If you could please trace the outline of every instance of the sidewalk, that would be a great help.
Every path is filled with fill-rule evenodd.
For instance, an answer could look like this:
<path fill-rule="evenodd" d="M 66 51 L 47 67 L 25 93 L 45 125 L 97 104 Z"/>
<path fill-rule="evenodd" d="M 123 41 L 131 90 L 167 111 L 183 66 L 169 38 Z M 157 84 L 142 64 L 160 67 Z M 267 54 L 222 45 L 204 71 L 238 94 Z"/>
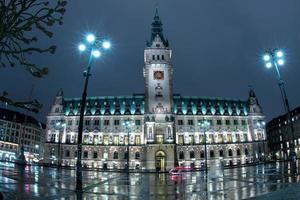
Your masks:
<path fill-rule="evenodd" d="M 289 186 L 280 190 L 275 191 L 267 194 L 251 198 L 249 199 L 262 200 L 271 200 L 269 199 L 276 200 L 299 200 L 300 198 L 300 184 L 298 183 L 294 183 Z"/>

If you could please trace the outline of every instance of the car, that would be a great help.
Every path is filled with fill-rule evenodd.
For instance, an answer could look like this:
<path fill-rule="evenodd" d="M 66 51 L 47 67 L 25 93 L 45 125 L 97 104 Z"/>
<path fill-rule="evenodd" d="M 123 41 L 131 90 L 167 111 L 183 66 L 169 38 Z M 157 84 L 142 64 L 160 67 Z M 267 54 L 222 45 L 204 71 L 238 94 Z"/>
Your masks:
<path fill-rule="evenodd" d="M 173 175 L 179 175 L 183 172 L 189 172 L 193 170 L 193 167 L 189 166 L 179 166 L 177 167 L 176 167 L 170 170 L 169 173 Z"/>

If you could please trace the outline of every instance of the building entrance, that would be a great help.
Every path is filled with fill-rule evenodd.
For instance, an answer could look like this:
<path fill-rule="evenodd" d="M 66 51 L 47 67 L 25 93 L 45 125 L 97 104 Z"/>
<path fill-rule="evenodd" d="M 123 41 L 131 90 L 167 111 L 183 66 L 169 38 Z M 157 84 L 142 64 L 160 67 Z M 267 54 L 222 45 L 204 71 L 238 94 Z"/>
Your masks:
<path fill-rule="evenodd" d="M 158 151 L 155 156 L 155 161 L 156 171 L 165 171 L 165 166 L 166 168 L 165 164 L 166 160 L 165 162 L 166 157 L 165 153 L 162 151 Z"/>

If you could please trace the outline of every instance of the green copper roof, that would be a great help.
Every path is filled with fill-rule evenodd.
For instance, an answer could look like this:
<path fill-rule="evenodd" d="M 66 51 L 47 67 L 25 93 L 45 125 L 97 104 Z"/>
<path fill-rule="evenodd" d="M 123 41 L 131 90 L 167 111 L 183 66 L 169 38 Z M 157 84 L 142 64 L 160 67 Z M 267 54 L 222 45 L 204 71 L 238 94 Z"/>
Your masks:
<path fill-rule="evenodd" d="M 240 116 L 244 116 L 248 115 L 249 110 L 248 105 L 248 101 L 239 100 L 235 99 L 218 98 L 200 97 L 190 97 L 175 95 L 173 97 L 174 106 L 173 107 L 173 113 L 177 115 L 217 115 Z M 141 115 L 145 114 L 145 103 L 143 93 L 138 95 L 126 96 L 113 96 L 91 97 L 87 98 L 87 102 L 85 108 L 85 115 Z M 79 115 L 80 105 L 80 98 L 66 98 L 65 101 L 65 115 L 72 116 Z"/>

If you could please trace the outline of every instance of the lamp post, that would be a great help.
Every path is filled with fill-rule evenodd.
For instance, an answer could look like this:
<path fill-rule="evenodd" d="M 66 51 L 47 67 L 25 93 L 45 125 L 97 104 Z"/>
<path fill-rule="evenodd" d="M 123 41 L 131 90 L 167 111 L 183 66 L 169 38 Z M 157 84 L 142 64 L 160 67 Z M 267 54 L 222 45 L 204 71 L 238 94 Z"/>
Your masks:
<path fill-rule="evenodd" d="M 130 139 L 130 135 L 131 127 L 135 125 L 133 121 L 132 122 L 129 118 L 125 120 L 122 124 L 124 127 L 125 125 L 125 128 L 127 131 L 128 142 L 127 143 L 127 155 L 126 159 L 127 159 L 126 161 L 128 173 L 129 171 L 129 161 L 130 163 L 129 155 L 130 155 L 129 151 Z"/>
<path fill-rule="evenodd" d="M 265 146 L 265 132 L 263 132 L 263 153 L 264 153 L 263 157 L 264 165 L 266 163 L 266 159 Z M 259 129 L 263 129 L 264 130 L 266 123 L 263 121 L 258 121 L 256 124 L 257 128 Z"/>
<path fill-rule="evenodd" d="M 278 83 L 283 101 L 284 103 L 284 107 L 287 113 L 288 121 L 290 125 L 290 135 L 292 139 L 292 141 L 290 147 L 290 155 L 291 159 L 295 164 L 297 157 L 296 159 L 295 146 L 295 136 L 293 122 L 291 116 L 290 108 L 289 103 L 285 89 L 285 83 L 282 78 L 280 73 L 279 66 L 283 66 L 285 63 L 284 56 L 285 58 L 284 52 L 278 49 L 271 49 L 267 51 L 263 57 L 263 59 L 267 68 L 271 68 L 274 67 L 277 75 Z"/>
<path fill-rule="evenodd" d="M 209 127 L 210 126 L 210 122 L 206 121 L 208 120 L 204 120 L 198 123 L 198 124 L 203 130 L 204 134 L 204 138 L 205 152 L 204 151 L 205 155 L 205 168 L 206 178 L 207 176 L 208 169 L 207 166 L 207 142 L 206 135 L 206 131 Z"/>
<path fill-rule="evenodd" d="M 97 39 L 95 35 L 91 34 L 88 34 L 85 39 L 85 42 L 79 44 L 78 48 L 80 52 L 87 52 L 89 57 L 87 68 L 84 72 L 83 75 L 85 78 L 85 82 L 83 91 L 82 95 L 80 113 L 79 124 L 78 129 L 77 150 L 76 174 L 76 189 L 78 192 L 82 192 L 82 166 L 81 162 L 82 148 L 82 140 L 83 124 L 85 105 L 86 104 L 87 90 L 89 78 L 91 75 L 91 69 L 94 58 L 98 58 L 102 55 L 100 50 L 105 49 L 109 49 L 111 44 L 107 41 L 101 41 Z"/>
<path fill-rule="evenodd" d="M 58 167 L 58 170 L 61 165 L 61 143 L 63 131 L 66 124 L 65 123 L 63 120 L 58 121 L 55 125 L 55 128 L 59 131 L 58 138 L 58 146 L 57 161 L 57 169 Z"/>

